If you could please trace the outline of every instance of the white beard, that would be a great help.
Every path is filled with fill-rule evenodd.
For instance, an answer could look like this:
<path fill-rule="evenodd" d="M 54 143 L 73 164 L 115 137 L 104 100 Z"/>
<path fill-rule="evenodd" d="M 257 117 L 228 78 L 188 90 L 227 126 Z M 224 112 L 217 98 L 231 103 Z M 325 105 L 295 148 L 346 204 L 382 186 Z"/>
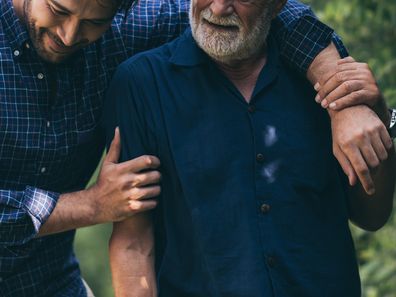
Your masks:
<path fill-rule="evenodd" d="M 199 47 L 213 59 L 227 64 L 228 63 L 249 58 L 256 54 L 263 49 L 270 29 L 272 11 L 269 7 L 265 7 L 251 28 L 245 30 L 239 17 L 235 13 L 226 17 L 218 17 L 214 16 L 209 8 L 203 10 L 198 18 L 193 17 L 193 3 L 197 0 L 192 0 L 190 4 L 190 16 L 189 18 L 193 36 Z M 235 27 L 235 30 L 217 30 L 206 23 L 206 21 L 219 25 L 231 26 Z"/>

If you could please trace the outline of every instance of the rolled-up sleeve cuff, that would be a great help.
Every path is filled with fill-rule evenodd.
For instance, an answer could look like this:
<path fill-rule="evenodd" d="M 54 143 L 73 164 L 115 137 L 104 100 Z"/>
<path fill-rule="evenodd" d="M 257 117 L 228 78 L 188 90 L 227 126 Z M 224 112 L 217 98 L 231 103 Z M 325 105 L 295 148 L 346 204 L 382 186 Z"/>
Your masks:
<path fill-rule="evenodd" d="M 341 57 L 341 58 L 345 58 L 345 57 L 349 56 L 348 50 L 347 50 L 342 41 L 340 37 L 335 33 L 333 33 L 332 36 L 332 41 L 336 47 Z"/>
<path fill-rule="evenodd" d="M 281 53 L 288 63 L 299 72 L 305 75 L 310 65 L 318 54 L 329 45 L 332 40 L 335 44 L 342 58 L 346 56 L 347 52 L 339 37 L 334 32 L 334 30 L 321 22 L 312 15 L 304 15 L 295 23 L 287 34 L 286 42 L 281 49 Z"/>
<path fill-rule="evenodd" d="M 37 234 L 42 224 L 44 224 L 52 212 L 59 198 L 60 194 L 58 193 L 47 191 L 40 189 L 32 187 L 26 187 L 24 194 L 22 205 L 30 216 L 36 233 L 31 235 L 35 236 Z"/>

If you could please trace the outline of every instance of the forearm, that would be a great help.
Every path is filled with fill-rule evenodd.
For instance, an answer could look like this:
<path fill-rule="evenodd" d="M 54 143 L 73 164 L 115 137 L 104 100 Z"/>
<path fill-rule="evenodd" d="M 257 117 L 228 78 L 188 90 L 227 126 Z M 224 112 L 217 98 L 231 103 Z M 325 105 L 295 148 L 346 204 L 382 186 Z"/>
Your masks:
<path fill-rule="evenodd" d="M 317 90 L 319 85 L 322 86 L 333 76 L 337 73 L 343 75 L 339 72 L 340 66 L 338 63 L 341 57 L 337 49 L 333 43 L 332 43 L 317 55 L 308 69 L 307 74 L 307 78 Z M 387 106 L 385 101 L 382 97 L 372 108 L 374 112 L 375 112 L 385 125 L 385 127 L 389 125 L 390 118 Z M 327 108 L 328 112 L 331 118 L 337 111 Z M 343 82 L 344 76 L 339 77 L 340 84 Z"/>
<path fill-rule="evenodd" d="M 46 222 L 41 227 L 39 230 L 38 236 L 43 236 L 88 226 L 100 223 L 102 223 L 99 219 L 95 210 L 94 203 L 91 203 L 90 195 L 93 195 L 90 189 L 81 191 L 64 194 L 60 196 L 54 209 Z"/>
<path fill-rule="evenodd" d="M 123 297 L 127 296 L 134 297 L 153 297 L 157 296 L 155 272 L 154 241 L 150 214 L 142 214 L 121 222 L 114 224 L 113 232 L 109 244 L 110 263 L 113 285 L 116 297 Z"/>
<path fill-rule="evenodd" d="M 369 196 L 366 193 L 360 184 L 355 186 L 351 190 L 349 202 L 350 204 L 350 218 L 353 223 L 362 228 L 371 231 L 375 231 L 382 227 L 387 221 L 392 211 L 395 185 L 396 171 L 396 158 L 394 148 L 392 148 L 388 153 L 388 159 L 380 164 L 378 168 L 376 168 L 372 175 L 376 190 L 374 194 Z"/>

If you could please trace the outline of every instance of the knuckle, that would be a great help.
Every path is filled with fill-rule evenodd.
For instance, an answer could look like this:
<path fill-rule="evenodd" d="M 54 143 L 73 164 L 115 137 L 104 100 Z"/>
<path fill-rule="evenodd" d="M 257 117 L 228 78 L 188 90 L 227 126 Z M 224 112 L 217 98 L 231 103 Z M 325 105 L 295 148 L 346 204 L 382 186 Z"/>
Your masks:
<path fill-rule="evenodd" d="M 369 175 L 370 172 L 369 171 L 368 167 L 363 165 L 358 165 L 356 171 L 357 169 L 357 171 L 361 176 L 365 176 Z"/>
<path fill-rule="evenodd" d="M 142 180 L 141 176 L 135 175 L 133 179 L 132 180 L 131 185 L 134 189 L 135 188 L 142 184 Z"/>
<path fill-rule="evenodd" d="M 343 72 L 337 72 L 335 75 L 335 79 L 338 83 L 342 83 L 344 80 L 344 76 Z"/>
<path fill-rule="evenodd" d="M 344 81 L 342 85 L 344 89 L 347 93 L 351 92 L 352 89 L 351 82 L 347 81 Z"/>
<path fill-rule="evenodd" d="M 144 163 L 148 166 L 152 165 L 153 163 L 153 161 L 151 157 L 147 155 L 145 156 L 144 157 Z"/>
<path fill-rule="evenodd" d="M 137 188 L 135 188 L 135 187 L 131 189 L 129 193 L 129 197 L 130 201 L 138 200 L 141 199 L 143 194 L 141 189 Z"/>
<path fill-rule="evenodd" d="M 141 209 L 142 204 L 138 201 L 131 201 L 129 204 L 129 208 L 132 210 L 137 211 Z"/>

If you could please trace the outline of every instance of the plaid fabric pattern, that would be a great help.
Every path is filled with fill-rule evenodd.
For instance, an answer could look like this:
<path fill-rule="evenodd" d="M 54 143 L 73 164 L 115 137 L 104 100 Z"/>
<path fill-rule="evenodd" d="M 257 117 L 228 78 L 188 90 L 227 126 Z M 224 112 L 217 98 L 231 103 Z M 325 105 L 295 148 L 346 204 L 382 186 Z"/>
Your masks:
<path fill-rule="evenodd" d="M 128 57 L 136 53 L 159 45 L 179 35 L 188 25 L 188 2 L 184 0 L 141 0 L 137 2 L 126 2 L 116 15 L 111 27 L 102 38 L 75 55 L 64 64 L 50 65 L 42 61 L 31 46 L 27 32 L 14 13 L 11 0 L 2 0 L 0 6 L 0 184 L 0 297 L 45 296 L 74 297 L 87 296 L 80 278 L 80 272 L 73 251 L 74 231 L 39 238 L 35 237 L 40 227 L 52 212 L 61 193 L 83 189 L 99 160 L 104 147 L 104 140 L 100 125 L 102 101 L 106 88 L 117 65 Z M 275 23 L 274 28 L 285 58 L 303 73 L 316 54 L 330 42 L 333 31 L 314 19 L 307 7 L 291 0 Z"/>

